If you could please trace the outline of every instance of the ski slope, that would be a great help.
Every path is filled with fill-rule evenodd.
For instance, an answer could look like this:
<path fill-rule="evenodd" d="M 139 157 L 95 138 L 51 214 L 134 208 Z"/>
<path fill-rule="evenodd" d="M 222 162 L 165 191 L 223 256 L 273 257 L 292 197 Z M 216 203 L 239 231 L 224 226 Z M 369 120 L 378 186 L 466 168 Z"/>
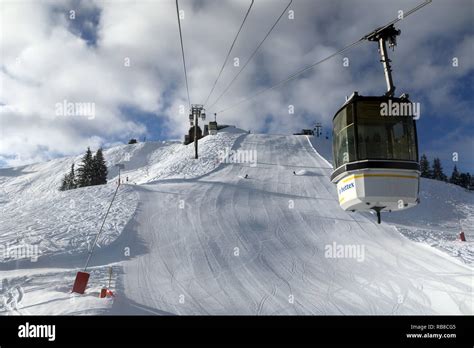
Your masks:
<path fill-rule="evenodd" d="M 175 141 L 159 142 L 150 142 L 117 146 L 104 151 L 109 171 L 108 179 L 109 185 L 101 185 L 62 192 L 58 191 L 64 174 L 68 173 L 73 162 L 79 168 L 82 156 L 63 158 L 41 163 L 15 168 L 0 169 L 0 245 L 17 247 L 23 245 L 37 248 L 41 256 L 64 254 L 78 254 L 88 251 L 115 190 L 118 177 L 118 169 L 114 166 L 119 163 L 124 164 L 125 168 L 122 172 L 122 180 L 131 184 L 122 186 L 105 225 L 99 241 L 99 247 L 109 245 L 118 237 L 136 209 L 139 195 L 131 185 L 154 181 L 160 178 L 190 178 L 202 175 L 216 168 L 219 164 L 217 160 L 217 151 L 221 148 L 231 147 L 234 142 L 243 132 L 230 127 L 226 132 L 212 138 L 206 138 L 201 141 L 201 150 L 203 154 L 199 162 L 188 161 L 194 154 L 194 148 Z M 2 258 L 4 262 L 17 258 L 16 253 L 12 252 Z M 0 264 L 0 269 L 5 268 L 5 264 Z"/>
<path fill-rule="evenodd" d="M 131 302 L 151 311 L 157 308 L 171 313 L 184 314 L 359 314 L 472 313 L 472 269 L 428 247 L 412 242 L 387 225 L 378 226 L 374 221 L 360 215 L 344 213 L 338 206 L 333 186 L 327 178 L 331 169 L 327 162 L 315 153 L 306 137 L 259 135 L 249 135 L 235 145 L 238 149 L 258 151 L 258 164 L 255 168 L 244 164 L 228 164 L 199 180 L 167 182 L 141 187 L 139 211 L 134 217 L 134 232 L 145 247 L 142 254 L 124 263 L 122 281 L 118 288 Z M 329 258 L 325 256 L 325 245 L 364 245 L 364 261 L 353 258 Z M 292 175 L 294 169 L 306 171 L 304 175 Z M 186 202 L 185 209 L 180 209 L 179 200 Z M 235 256 L 235 248 L 239 248 L 239 256 Z M 173 215 L 176 219 L 162 219 Z"/>
<path fill-rule="evenodd" d="M 470 263 L 423 243 L 412 241 L 387 222 L 377 225 L 371 215 L 344 212 L 339 208 L 336 191 L 329 179 L 331 164 L 318 154 L 305 136 L 291 136 L 247 134 L 235 129 L 229 129 L 213 137 L 207 137 L 200 142 L 201 159 L 192 160 L 193 147 L 170 142 L 121 146 L 104 151 L 109 166 L 127 161 L 125 175 L 130 182 L 119 189 L 124 202 L 118 204 L 110 221 L 125 221 L 118 227 L 108 228 L 105 235 L 110 237 L 97 248 L 92 260 L 90 287 L 85 295 L 69 294 L 75 273 L 85 262 L 85 250 L 66 242 L 80 233 L 64 233 L 60 243 L 33 262 L 1 262 L 0 278 L 8 280 L 2 294 L 21 288 L 21 302 L 13 309 L 5 305 L 4 314 L 248 314 L 259 315 L 292 314 L 473 314 L 473 269 Z M 2 223 L 10 221 L 9 228 L 0 231 L 1 242 L 13 234 L 29 237 L 37 229 L 25 230 L 20 220 L 30 221 L 28 213 L 21 219 L 3 215 L 27 187 L 20 184 L 32 169 L 24 167 L 20 176 L 14 169 L 0 171 L 3 192 Z M 44 235 L 62 225 L 74 226 L 91 237 L 95 231 L 64 214 L 59 222 L 45 209 Z M 244 154 L 256 154 L 257 164 L 236 160 L 218 164 L 219 151 L 229 147 Z M 88 190 L 108 191 L 114 189 L 115 173 L 111 169 L 109 185 L 67 192 L 48 198 L 59 206 L 65 203 L 59 195 L 77 195 L 80 202 Z M 97 298 L 100 287 L 107 284 L 108 267 L 113 267 L 112 289 L 117 296 L 106 300 Z M 400 215 L 393 223 L 413 231 L 423 225 Z M 38 183 L 30 177 L 30 183 L 41 192 L 49 192 L 47 183 Z M 107 197 L 96 192 L 87 196 L 92 201 L 104 201 Z M 461 210 L 467 221 L 472 221 L 472 210 Z M 461 196 L 469 209 L 471 196 Z M 62 159 L 64 169 L 70 165 L 70 160 Z M 466 230 L 468 239 L 474 236 L 471 230 Z M 37 169 L 47 178 L 49 171 Z M 42 166 L 56 166 L 53 160 Z M 334 249 L 342 252 L 329 254 Z"/>
<path fill-rule="evenodd" d="M 420 183 L 420 192 L 419 196 L 421 203 L 414 208 L 382 214 L 382 220 L 396 227 L 398 231 L 410 239 L 419 242 L 425 243 L 461 260 L 473 266 L 474 262 L 474 194 L 461 187 L 431 179 L 421 178 Z M 309 137 L 311 143 L 324 158 L 332 162 L 332 150 L 331 141 L 321 137 Z M 458 235 L 462 230 L 467 237 L 467 242 L 461 242 Z M 368 213 L 363 215 L 370 216 Z"/>

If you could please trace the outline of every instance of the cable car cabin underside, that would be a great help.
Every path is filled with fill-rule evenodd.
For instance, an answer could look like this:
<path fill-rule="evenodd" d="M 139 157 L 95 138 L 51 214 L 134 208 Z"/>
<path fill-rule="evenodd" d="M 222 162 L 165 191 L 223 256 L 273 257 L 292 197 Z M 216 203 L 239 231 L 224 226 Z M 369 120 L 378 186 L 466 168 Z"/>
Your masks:
<path fill-rule="evenodd" d="M 396 110 L 410 110 L 410 103 L 407 97 L 403 96 L 399 98 L 385 96 L 377 97 L 362 97 L 355 92 L 350 98 L 333 117 L 333 149 L 334 171 L 331 176 L 332 183 L 337 184 L 337 188 L 340 206 L 345 210 L 356 211 L 365 211 L 374 210 L 380 218 L 380 211 L 394 211 L 409 208 L 418 204 L 419 182 L 420 171 L 419 170 L 416 125 L 412 114 L 402 115 L 391 115 L 388 105 L 400 107 Z"/>
<path fill-rule="evenodd" d="M 395 169 L 367 168 L 371 166 L 379 167 L 378 162 L 368 161 L 364 161 L 357 163 L 352 163 L 345 168 L 343 173 L 342 173 L 332 181 L 337 184 L 337 188 L 340 206 L 345 210 L 356 211 L 367 211 L 371 210 L 380 211 L 391 211 L 400 210 L 415 206 L 418 202 L 419 178 L 419 172 L 417 168 L 411 169 Z M 362 168 L 351 170 L 348 168 L 356 168 L 358 167 Z"/>

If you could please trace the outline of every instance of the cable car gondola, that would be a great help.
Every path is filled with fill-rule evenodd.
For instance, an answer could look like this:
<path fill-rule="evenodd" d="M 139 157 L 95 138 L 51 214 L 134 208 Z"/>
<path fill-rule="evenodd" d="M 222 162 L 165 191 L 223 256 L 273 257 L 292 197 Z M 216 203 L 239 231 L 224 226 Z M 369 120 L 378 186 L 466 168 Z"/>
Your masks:
<path fill-rule="evenodd" d="M 208 127 L 210 136 L 211 135 L 216 135 L 218 131 L 218 126 L 216 121 L 210 121 Z"/>
<path fill-rule="evenodd" d="M 398 115 L 386 115 L 382 112 L 387 105 L 396 106 L 404 110 L 411 110 L 408 95 L 397 98 L 393 96 L 395 88 L 392 81 L 390 63 L 387 55 L 385 41 L 389 41 L 390 46 L 395 46 L 395 37 L 401 33 L 392 26 L 373 31 L 366 39 L 379 42 L 379 49 L 384 67 L 388 92 L 382 96 L 363 96 L 355 92 L 338 111 L 333 119 L 333 155 L 334 169 L 330 180 L 337 185 L 340 206 L 345 210 L 354 211 L 375 211 L 380 224 L 380 212 L 400 210 L 415 206 L 419 201 L 419 169 L 416 124 L 412 114 Z"/>

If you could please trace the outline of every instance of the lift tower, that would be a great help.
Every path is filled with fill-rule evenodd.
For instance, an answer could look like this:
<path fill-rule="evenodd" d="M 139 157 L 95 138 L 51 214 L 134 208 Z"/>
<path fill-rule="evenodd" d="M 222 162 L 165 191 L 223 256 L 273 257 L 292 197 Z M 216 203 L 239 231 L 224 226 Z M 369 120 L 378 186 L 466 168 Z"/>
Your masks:
<path fill-rule="evenodd" d="M 204 121 L 206 117 L 205 111 L 204 110 L 203 105 L 199 104 L 192 104 L 191 106 L 191 110 L 189 115 L 189 119 L 192 126 L 194 126 L 194 137 L 195 155 L 195 159 L 198 159 L 198 136 L 197 131 L 199 118 L 200 118 Z"/>

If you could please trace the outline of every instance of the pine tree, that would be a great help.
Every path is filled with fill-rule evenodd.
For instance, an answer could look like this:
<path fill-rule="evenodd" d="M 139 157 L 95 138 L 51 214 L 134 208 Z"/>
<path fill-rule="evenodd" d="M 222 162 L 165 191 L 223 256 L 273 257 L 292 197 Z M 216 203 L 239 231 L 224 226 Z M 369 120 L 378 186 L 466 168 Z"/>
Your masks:
<path fill-rule="evenodd" d="M 469 173 L 461 173 L 459 176 L 459 178 L 458 185 L 469 189 L 471 181 L 471 177 Z"/>
<path fill-rule="evenodd" d="M 77 187 L 84 187 L 89 186 L 92 184 L 93 174 L 93 160 L 92 153 L 89 147 L 88 146 L 86 153 L 83 158 L 80 166 L 77 171 L 78 171 L 77 182 Z"/>
<path fill-rule="evenodd" d="M 444 174 L 440 159 L 439 158 L 435 158 L 433 162 L 432 177 L 433 179 L 441 181 L 447 181 L 447 176 Z"/>
<path fill-rule="evenodd" d="M 93 176 L 92 180 L 91 185 L 97 185 L 106 184 L 107 182 L 107 176 L 108 172 L 102 149 L 100 148 L 99 148 L 96 153 L 93 159 Z"/>
<path fill-rule="evenodd" d="M 76 178 L 75 174 L 75 170 L 74 169 L 75 165 L 74 162 L 71 166 L 71 169 L 67 179 L 68 189 L 73 189 L 77 188 Z"/>
<path fill-rule="evenodd" d="M 457 167 L 455 164 L 453 170 L 451 177 L 449 181 L 453 184 L 456 185 L 460 185 L 460 175 L 457 169 Z"/>
<path fill-rule="evenodd" d="M 430 178 L 431 178 L 431 175 L 430 164 L 425 154 L 424 153 L 421 157 L 420 162 L 420 167 L 421 177 Z"/>
<path fill-rule="evenodd" d="M 60 190 L 60 191 L 64 191 L 74 189 L 77 187 L 76 182 L 75 174 L 74 169 L 74 162 L 71 166 L 71 169 L 69 173 L 64 175 L 64 176 L 61 183 Z"/>
<path fill-rule="evenodd" d="M 68 174 L 65 174 L 63 177 L 60 188 L 58 189 L 61 191 L 66 191 L 68 186 L 67 182 L 68 180 Z"/>

